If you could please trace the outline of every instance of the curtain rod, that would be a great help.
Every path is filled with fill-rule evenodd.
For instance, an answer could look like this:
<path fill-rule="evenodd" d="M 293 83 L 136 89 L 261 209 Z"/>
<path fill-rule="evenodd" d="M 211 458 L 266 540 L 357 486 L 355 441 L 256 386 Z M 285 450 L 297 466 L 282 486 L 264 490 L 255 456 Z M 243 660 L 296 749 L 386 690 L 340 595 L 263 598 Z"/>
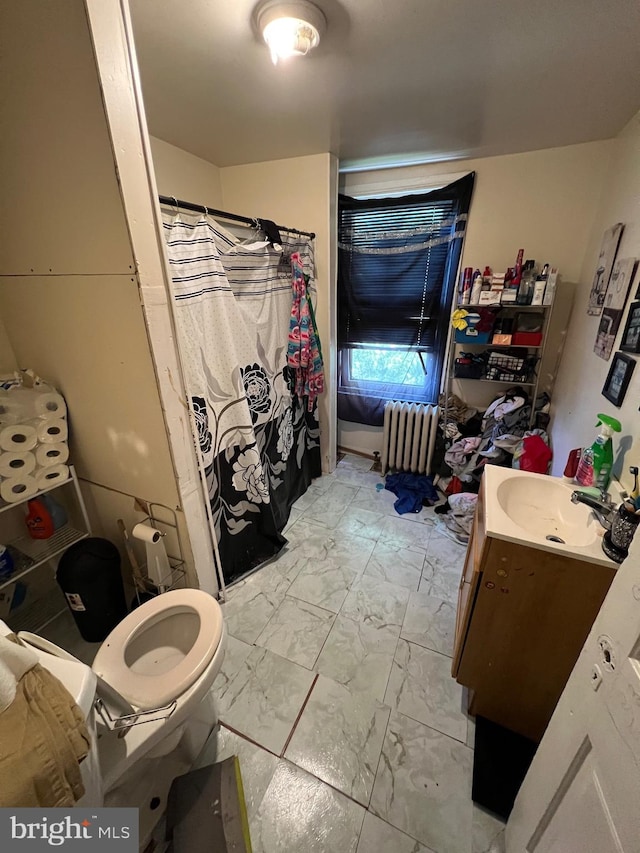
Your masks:
<path fill-rule="evenodd" d="M 201 205 L 177 199 L 174 197 L 159 195 L 159 200 L 162 205 L 186 209 L 191 211 L 209 214 L 215 217 L 223 218 L 244 224 L 252 226 L 260 225 L 260 219 L 252 218 L 219 210 Z M 299 235 L 306 236 L 312 239 L 316 236 L 314 232 L 309 232 L 277 225 L 278 230 Z"/>

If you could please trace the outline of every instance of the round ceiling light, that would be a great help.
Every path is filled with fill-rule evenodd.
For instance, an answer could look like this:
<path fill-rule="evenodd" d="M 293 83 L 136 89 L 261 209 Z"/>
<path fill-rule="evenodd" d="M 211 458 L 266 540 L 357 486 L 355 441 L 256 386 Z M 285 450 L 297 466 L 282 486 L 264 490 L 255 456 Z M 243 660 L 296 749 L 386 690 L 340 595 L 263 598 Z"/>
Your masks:
<path fill-rule="evenodd" d="M 321 10 L 308 0 L 294 0 L 294 2 L 279 2 L 279 0 L 268 0 L 256 9 L 255 16 L 257 27 L 269 49 L 274 63 L 292 56 L 304 55 L 317 46 L 326 28 L 326 19 Z"/>

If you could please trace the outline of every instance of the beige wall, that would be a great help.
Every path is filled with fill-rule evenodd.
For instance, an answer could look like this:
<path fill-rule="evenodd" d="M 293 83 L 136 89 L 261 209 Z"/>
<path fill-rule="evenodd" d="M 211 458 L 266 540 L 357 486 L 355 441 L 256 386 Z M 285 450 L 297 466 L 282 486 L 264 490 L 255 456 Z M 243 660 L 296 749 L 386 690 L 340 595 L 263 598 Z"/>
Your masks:
<path fill-rule="evenodd" d="M 518 248 L 525 248 L 525 256 L 558 266 L 566 281 L 577 281 L 582 269 L 585 249 L 593 227 L 615 142 L 606 141 L 483 159 L 428 164 L 373 172 L 350 173 L 341 176 L 341 192 L 357 195 L 386 194 L 399 191 L 418 191 L 453 180 L 469 171 L 476 171 L 476 182 L 461 266 L 483 267 L 486 263 L 499 272 L 513 265 Z M 370 453 L 381 448 L 381 429 L 338 422 L 338 445 Z"/>
<path fill-rule="evenodd" d="M 335 429 L 336 423 L 334 375 L 335 371 L 335 245 L 335 206 L 337 175 L 337 163 L 329 153 L 221 169 L 223 209 L 246 215 L 268 218 L 282 225 L 316 233 L 315 252 L 317 272 L 317 318 L 329 388 L 320 400 L 320 417 L 323 470 L 330 471 L 335 467 Z"/>
<path fill-rule="evenodd" d="M 640 257 L 640 112 L 612 144 L 611 160 L 605 183 L 605 189 L 597 207 L 597 216 L 585 245 L 586 250 L 578 279 L 579 285 L 554 398 L 555 407 L 554 426 L 554 474 L 561 474 L 570 448 L 591 444 L 595 437 L 596 414 L 600 412 L 612 414 L 622 422 L 622 436 L 615 439 L 615 446 L 624 451 L 616 460 L 616 471 L 625 487 L 630 485 L 629 465 L 640 465 L 640 368 L 636 367 L 621 410 L 616 408 L 600 394 L 612 361 L 605 362 L 593 353 L 593 346 L 600 318 L 586 315 L 588 297 L 604 230 L 621 221 L 625 226 L 617 258 Z M 626 306 L 633 300 L 639 278 L 637 274 Z M 614 353 L 619 345 L 626 317 L 626 312 L 614 348 Z"/>
<path fill-rule="evenodd" d="M 0 263 L 0 310 L 10 348 L 0 342 L 0 349 L 9 359 L 12 350 L 20 367 L 30 367 L 60 387 L 69 407 L 71 460 L 82 479 L 96 532 L 121 545 L 115 519 L 122 516 L 129 527 L 142 517 L 134 508 L 134 497 L 178 507 L 179 498 L 140 298 L 139 287 L 104 110 L 84 3 L 78 0 L 54 7 L 27 0 L 12 7 L 2 47 L 12 72 L 11 98 L 6 100 L 0 221 L 3 235 Z"/>
<path fill-rule="evenodd" d="M 159 193 L 163 195 L 174 196 L 178 199 L 220 208 L 222 204 L 222 196 L 220 176 L 220 168 L 198 157 L 151 135 L 150 140 L 155 176 Z"/>
<path fill-rule="evenodd" d="M 7 333 L 2 317 L 0 317 L 0 376 L 12 374 L 18 367 L 15 354 Z"/>

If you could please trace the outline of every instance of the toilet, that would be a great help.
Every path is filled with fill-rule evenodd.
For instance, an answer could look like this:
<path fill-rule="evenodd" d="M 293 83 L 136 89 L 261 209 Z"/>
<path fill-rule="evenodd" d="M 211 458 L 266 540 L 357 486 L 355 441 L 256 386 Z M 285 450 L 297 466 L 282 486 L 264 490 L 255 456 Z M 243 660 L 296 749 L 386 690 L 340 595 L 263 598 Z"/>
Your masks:
<path fill-rule="evenodd" d="M 36 650 L 42 664 L 63 682 L 85 714 L 92 739 L 91 754 L 80 764 L 86 793 L 78 806 L 137 806 L 139 810 L 141 849 L 148 843 L 154 827 L 164 812 L 169 789 L 174 778 L 190 770 L 217 721 L 211 686 L 223 662 L 226 634 L 220 605 L 212 596 L 200 590 L 182 589 L 167 592 L 144 603 L 121 621 L 103 642 L 90 668 L 46 639 L 21 631 L 18 636 Z M 127 715 L 126 725 L 122 726 L 112 720 Z M 10 629 L 0 621 L 0 632 L 8 633 Z"/>

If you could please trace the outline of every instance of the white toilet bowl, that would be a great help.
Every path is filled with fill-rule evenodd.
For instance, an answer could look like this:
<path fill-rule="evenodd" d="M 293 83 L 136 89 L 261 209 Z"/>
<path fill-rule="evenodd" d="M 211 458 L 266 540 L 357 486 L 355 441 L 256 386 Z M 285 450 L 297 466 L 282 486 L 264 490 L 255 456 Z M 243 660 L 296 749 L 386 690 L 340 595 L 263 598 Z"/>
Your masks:
<path fill-rule="evenodd" d="M 25 633 L 19 636 L 36 647 L 41 660 L 75 694 L 77 681 L 83 683 L 83 709 L 87 708 L 87 685 L 92 689 L 97 676 L 102 679 L 132 706 L 132 710 L 154 719 L 120 730 L 109 730 L 99 718 L 92 703 L 88 718 L 89 728 L 97 733 L 90 758 L 80 768 L 99 765 L 103 802 L 96 802 L 96 779 L 85 782 L 91 800 L 82 805 L 138 806 L 140 810 L 140 840 L 145 842 L 164 808 L 169 788 L 174 778 L 190 769 L 216 723 L 216 716 L 210 689 L 223 661 L 225 644 L 225 630 L 220 605 L 210 595 L 199 590 L 185 589 L 167 592 L 141 605 L 116 626 L 100 647 L 91 669 L 46 640 Z M 64 668 L 56 658 L 66 658 Z M 157 715 L 150 712 L 161 709 Z"/>

